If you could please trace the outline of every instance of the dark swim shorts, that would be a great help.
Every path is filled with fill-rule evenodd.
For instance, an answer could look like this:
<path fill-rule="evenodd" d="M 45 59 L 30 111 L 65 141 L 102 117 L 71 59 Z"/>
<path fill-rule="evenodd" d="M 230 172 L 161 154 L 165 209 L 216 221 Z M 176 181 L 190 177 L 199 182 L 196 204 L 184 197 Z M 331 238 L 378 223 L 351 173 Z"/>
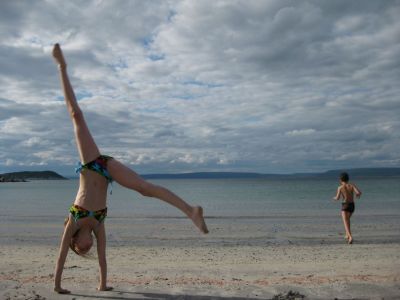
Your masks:
<path fill-rule="evenodd" d="M 342 205 L 342 209 L 340 210 L 352 213 L 354 212 L 355 208 L 354 202 L 343 202 Z"/>

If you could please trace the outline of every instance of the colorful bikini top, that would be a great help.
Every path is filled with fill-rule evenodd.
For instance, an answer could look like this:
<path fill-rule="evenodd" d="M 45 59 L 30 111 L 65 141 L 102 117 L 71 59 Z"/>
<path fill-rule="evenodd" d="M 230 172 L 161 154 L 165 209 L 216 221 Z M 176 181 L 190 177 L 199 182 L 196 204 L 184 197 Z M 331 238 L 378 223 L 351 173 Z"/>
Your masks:
<path fill-rule="evenodd" d="M 99 223 L 103 222 L 107 215 L 107 207 L 103 209 L 95 211 L 90 211 L 84 208 L 74 204 L 69 209 L 70 214 L 71 214 L 75 221 L 76 223 L 79 219 L 87 217 L 94 217 Z"/>
<path fill-rule="evenodd" d="M 76 170 L 76 173 L 80 173 L 84 169 L 86 169 L 94 171 L 103 176 L 111 183 L 113 180 L 107 169 L 107 162 L 108 160 L 113 158 L 113 157 L 105 155 L 100 155 L 99 157 L 89 163 L 83 164 L 80 161 L 78 167 L 74 170 Z"/>

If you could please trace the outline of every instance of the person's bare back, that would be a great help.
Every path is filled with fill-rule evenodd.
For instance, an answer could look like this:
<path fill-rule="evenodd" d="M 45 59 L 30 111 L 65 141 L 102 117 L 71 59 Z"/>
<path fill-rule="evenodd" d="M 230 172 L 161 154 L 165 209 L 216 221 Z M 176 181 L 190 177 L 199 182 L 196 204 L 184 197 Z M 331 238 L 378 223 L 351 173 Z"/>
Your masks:
<path fill-rule="evenodd" d="M 341 196 L 342 194 L 343 202 L 349 203 L 354 202 L 354 194 L 356 190 L 355 186 L 350 183 L 345 183 L 339 187 L 340 192 Z"/>

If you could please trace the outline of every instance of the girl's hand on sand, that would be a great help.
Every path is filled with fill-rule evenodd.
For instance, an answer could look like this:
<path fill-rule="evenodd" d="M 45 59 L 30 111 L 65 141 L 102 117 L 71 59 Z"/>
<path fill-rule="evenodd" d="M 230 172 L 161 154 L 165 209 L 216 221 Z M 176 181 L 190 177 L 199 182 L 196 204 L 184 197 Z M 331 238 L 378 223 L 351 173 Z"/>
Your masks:
<path fill-rule="evenodd" d="M 107 287 L 101 287 L 97 288 L 97 290 L 102 291 L 109 291 L 113 290 L 113 287 L 105 286 Z"/>
<path fill-rule="evenodd" d="M 60 287 L 56 287 L 55 286 L 54 291 L 60 294 L 70 294 L 71 292 L 69 290 L 63 289 Z"/>
<path fill-rule="evenodd" d="M 56 62 L 60 68 L 64 68 L 66 67 L 66 63 L 61 49 L 59 44 L 57 43 L 56 43 L 53 48 L 52 54 Z"/>

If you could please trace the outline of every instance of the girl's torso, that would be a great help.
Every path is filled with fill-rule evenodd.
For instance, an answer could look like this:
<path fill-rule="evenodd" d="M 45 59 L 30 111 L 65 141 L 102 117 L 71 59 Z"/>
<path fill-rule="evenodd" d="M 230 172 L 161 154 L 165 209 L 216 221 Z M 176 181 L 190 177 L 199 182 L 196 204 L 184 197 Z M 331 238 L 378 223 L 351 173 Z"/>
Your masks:
<path fill-rule="evenodd" d="M 108 180 L 99 174 L 91 170 L 86 169 L 81 171 L 80 178 L 80 183 L 79 187 L 74 204 L 82 207 L 86 209 L 91 211 L 95 211 L 103 209 L 107 206 L 106 204 L 107 196 Z"/>

